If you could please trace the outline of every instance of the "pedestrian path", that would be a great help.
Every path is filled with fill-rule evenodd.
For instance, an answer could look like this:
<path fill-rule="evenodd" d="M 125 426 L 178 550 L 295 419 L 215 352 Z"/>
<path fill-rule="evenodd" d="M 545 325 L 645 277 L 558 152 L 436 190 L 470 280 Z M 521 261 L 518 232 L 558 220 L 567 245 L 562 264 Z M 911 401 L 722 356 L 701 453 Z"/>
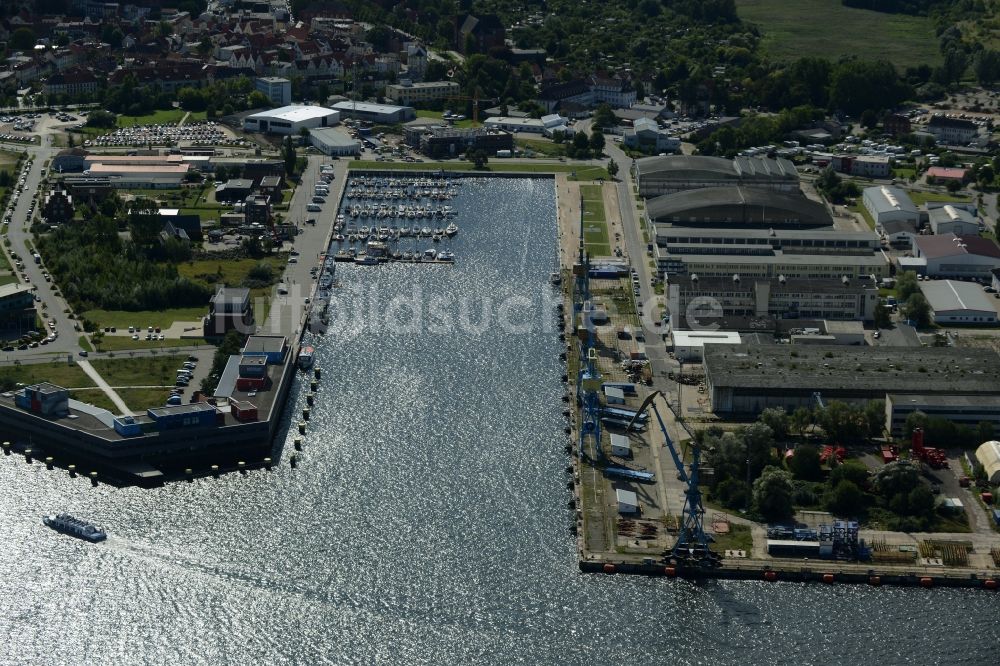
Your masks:
<path fill-rule="evenodd" d="M 131 414 L 131 410 L 128 406 L 117 393 L 92 366 L 89 361 L 81 359 L 78 362 L 79 367 L 83 370 L 108 397 L 115 405 L 121 414 Z"/>

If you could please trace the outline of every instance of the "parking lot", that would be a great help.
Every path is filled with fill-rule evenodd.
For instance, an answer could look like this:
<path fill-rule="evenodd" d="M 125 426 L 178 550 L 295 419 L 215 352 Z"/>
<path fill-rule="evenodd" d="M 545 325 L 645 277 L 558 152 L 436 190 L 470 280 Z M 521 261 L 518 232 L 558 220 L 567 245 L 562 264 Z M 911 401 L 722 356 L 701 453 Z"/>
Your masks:
<path fill-rule="evenodd" d="M 84 147 L 142 147 L 152 145 L 177 145 L 182 143 L 188 146 L 223 146 L 246 147 L 251 145 L 248 141 L 231 137 L 219 124 L 212 121 L 203 121 L 183 125 L 169 124 L 138 125 L 116 129 L 110 133 L 84 141 Z"/>

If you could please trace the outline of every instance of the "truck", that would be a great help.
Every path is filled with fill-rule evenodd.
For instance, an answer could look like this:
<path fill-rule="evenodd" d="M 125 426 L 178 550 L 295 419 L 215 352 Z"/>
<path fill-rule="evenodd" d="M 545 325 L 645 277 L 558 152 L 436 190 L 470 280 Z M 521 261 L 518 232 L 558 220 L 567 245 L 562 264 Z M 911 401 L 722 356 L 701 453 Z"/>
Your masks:
<path fill-rule="evenodd" d="M 41 263 L 41 257 L 39 253 L 35 252 L 33 255 L 34 263 L 39 264 Z"/>
<path fill-rule="evenodd" d="M 496 157 L 501 158 L 508 158 L 512 156 L 511 150 L 505 149 L 496 151 Z"/>

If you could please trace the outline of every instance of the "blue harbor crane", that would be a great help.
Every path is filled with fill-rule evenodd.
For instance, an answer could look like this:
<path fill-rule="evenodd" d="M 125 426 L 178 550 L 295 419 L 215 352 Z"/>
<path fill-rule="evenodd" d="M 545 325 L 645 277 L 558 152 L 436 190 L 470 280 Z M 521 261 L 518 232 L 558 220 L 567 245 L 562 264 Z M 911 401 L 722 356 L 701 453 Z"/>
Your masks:
<path fill-rule="evenodd" d="M 654 401 L 657 396 L 666 397 L 658 390 L 653 392 L 645 399 L 628 425 L 626 431 L 630 430 L 634 423 L 647 408 L 651 408 L 655 416 L 677 471 L 679 480 L 686 484 L 685 501 L 681 516 L 681 522 L 675 544 L 666 554 L 666 558 L 676 565 L 700 568 L 712 568 L 721 565 L 721 557 L 710 549 L 710 540 L 704 529 L 704 510 L 699 483 L 699 471 L 701 452 L 700 446 L 694 445 L 692 449 L 692 461 L 686 469 L 684 462 L 668 432 Z"/>

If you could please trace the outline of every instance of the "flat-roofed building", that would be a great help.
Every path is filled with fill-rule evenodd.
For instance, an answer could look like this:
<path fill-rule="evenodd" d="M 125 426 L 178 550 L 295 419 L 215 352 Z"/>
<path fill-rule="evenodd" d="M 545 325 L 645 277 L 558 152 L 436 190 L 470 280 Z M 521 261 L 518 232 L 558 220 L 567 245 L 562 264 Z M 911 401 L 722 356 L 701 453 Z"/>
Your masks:
<path fill-rule="evenodd" d="M 735 274 L 750 278 L 822 278 L 826 277 L 855 279 L 874 275 L 880 278 L 887 273 L 887 258 L 882 252 L 878 236 L 871 232 L 841 232 L 824 229 L 789 230 L 785 229 L 717 229 L 655 225 L 656 241 L 654 255 L 659 271 L 668 275 L 696 274 L 700 277 L 730 277 Z"/>
<path fill-rule="evenodd" d="M 842 278 L 752 278 L 735 274 L 725 277 L 704 277 L 694 274 L 672 278 L 667 285 L 668 305 L 672 313 L 683 315 L 686 322 L 709 321 L 722 317 L 793 319 L 854 319 L 871 322 L 878 302 L 878 284 L 869 278 L 852 279 Z"/>
<path fill-rule="evenodd" d="M 940 143 L 965 145 L 979 137 L 980 131 L 978 126 L 970 120 L 958 118 L 952 118 L 942 115 L 934 115 L 928 123 L 927 129 Z"/>
<path fill-rule="evenodd" d="M 785 158 L 772 159 L 763 157 L 738 157 L 732 160 L 710 156 L 667 155 L 637 159 L 634 167 L 639 186 L 639 194 L 644 197 L 652 197 L 686 190 L 733 185 L 740 185 L 775 191 L 793 192 L 799 190 L 799 178 L 794 164 Z"/>
<path fill-rule="evenodd" d="M 291 102 L 291 81 L 285 78 L 284 77 L 260 77 L 255 80 L 255 89 L 265 95 L 274 104 L 281 106 L 289 105 Z"/>
<path fill-rule="evenodd" d="M 232 329 L 244 334 L 250 334 L 254 332 L 255 328 L 253 308 L 249 289 L 243 288 L 220 287 L 209 303 L 209 312 L 203 323 L 205 337 L 221 337 Z"/>
<path fill-rule="evenodd" d="M 343 117 L 372 122 L 378 124 L 385 124 L 389 125 L 401 123 L 415 118 L 415 111 L 412 107 L 351 101 L 342 101 L 333 105 L 334 109 L 338 111 Z"/>
<path fill-rule="evenodd" d="M 663 195 L 648 200 L 646 204 L 646 214 L 648 221 L 656 223 L 669 223 L 689 227 L 698 226 L 748 228 L 807 228 L 832 226 L 833 220 L 825 205 L 807 198 L 800 193 L 775 192 L 751 187 L 733 186 L 709 187 Z"/>
<path fill-rule="evenodd" d="M 936 395 L 888 393 L 885 397 L 886 420 L 885 428 L 895 438 L 902 435 L 907 417 L 914 412 L 920 412 L 932 418 L 938 418 L 973 428 L 983 421 L 993 424 L 996 431 L 1000 431 L 1000 395 Z"/>
<path fill-rule="evenodd" d="M 739 332 L 719 331 L 689 331 L 672 329 L 670 335 L 675 357 L 681 361 L 701 361 L 704 347 L 711 344 L 740 344 L 741 338 Z"/>
<path fill-rule="evenodd" d="M 964 324 L 995 325 L 998 320 L 998 314 L 993 299 L 987 297 L 981 286 L 973 282 L 945 280 L 919 282 L 920 289 L 931 308 L 934 323 L 947 324 L 957 323 Z"/>
<path fill-rule="evenodd" d="M 388 84 L 385 89 L 385 95 L 392 103 L 407 106 L 419 105 L 434 101 L 441 101 L 456 97 L 460 94 L 460 85 L 454 81 L 415 82 L 407 79 L 402 79 L 396 84 Z"/>
<path fill-rule="evenodd" d="M 310 130 L 310 143 L 325 155 L 338 156 L 360 155 L 362 147 L 361 141 L 352 137 L 346 133 L 334 128 L 320 128 Z"/>
<path fill-rule="evenodd" d="M 704 349 L 703 364 L 708 395 L 715 413 L 758 413 L 767 407 L 781 407 L 791 411 L 800 406 L 814 406 L 817 392 L 823 400 L 864 401 L 883 399 L 886 394 L 963 395 L 967 394 L 1000 395 L 1000 356 L 991 350 L 967 348 L 929 347 L 918 349 L 882 346 L 778 345 L 710 345 Z"/>
<path fill-rule="evenodd" d="M 836 171 L 856 176 L 872 178 L 885 178 L 890 177 L 892 173 L 890 157 L 875 155 L 839 155 L 833 157 L 831 163 Z"/>

